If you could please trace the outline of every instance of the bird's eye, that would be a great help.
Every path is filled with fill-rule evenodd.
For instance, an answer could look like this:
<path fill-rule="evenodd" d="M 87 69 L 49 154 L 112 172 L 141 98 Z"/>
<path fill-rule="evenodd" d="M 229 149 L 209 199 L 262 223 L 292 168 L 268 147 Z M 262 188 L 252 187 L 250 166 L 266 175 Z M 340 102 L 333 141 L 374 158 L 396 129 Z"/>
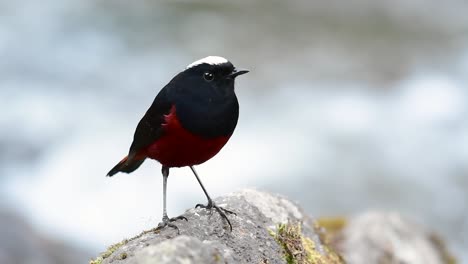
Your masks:
<path fill-rule="evenodd" d="M 203 77 L 207 82 L 208 80 L 208 82 L 213 80 L 214 78 L 214 77 L 213 73 L 209 72 L 205 72 L 203 75 Z"/>

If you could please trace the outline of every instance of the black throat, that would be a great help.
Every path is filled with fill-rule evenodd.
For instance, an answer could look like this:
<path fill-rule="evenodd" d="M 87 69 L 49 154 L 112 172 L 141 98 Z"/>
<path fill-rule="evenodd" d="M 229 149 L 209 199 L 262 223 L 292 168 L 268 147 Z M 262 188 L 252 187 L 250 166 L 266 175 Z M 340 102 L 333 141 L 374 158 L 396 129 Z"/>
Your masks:
<path fill-rule="evenodd" d="M 177 100 L 175 104 L 177 115 L 183 127 L 192 133 L 203 138 L 214 138 L 222 136 L 231 136 L 237 124 L 239 112 L 239 107 L 237 99 L 234 93 L 231 95 L 226 97 L 212 96 L 201 98 L 186 98 L 181 100 Z"/>

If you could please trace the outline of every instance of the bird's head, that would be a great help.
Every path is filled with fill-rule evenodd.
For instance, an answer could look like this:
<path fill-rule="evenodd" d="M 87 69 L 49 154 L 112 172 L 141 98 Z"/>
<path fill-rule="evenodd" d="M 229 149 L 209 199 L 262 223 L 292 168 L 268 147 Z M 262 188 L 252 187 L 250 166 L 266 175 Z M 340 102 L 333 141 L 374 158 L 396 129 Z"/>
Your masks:
<path fill-rule="evenodd" d="M 192 86 L 199 87 L 215 88 L 221 92 L 232 92 L 234 89 L 234 81 L 236 77 L 249 72 L 248 70 L 238 69 L 229 61 L 223 57 L 215 56 L 209 56 L 196 61 L 188 65 L 184 71 L 180 74 L 182 78 Z"/>

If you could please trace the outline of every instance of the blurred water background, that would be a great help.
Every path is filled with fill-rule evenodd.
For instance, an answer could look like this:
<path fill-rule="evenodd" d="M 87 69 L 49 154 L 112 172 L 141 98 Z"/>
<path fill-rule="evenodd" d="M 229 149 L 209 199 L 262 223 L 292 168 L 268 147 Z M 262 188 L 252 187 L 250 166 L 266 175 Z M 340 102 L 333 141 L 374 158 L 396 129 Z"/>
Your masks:
<path fill-rule="evenodd" d="M 399 210 L 441 233 L 461 263 L 468 263 L 468 36 L 468 2 L 460 0 L 437 1 L 373 0 L 334 1 L 245 1 L 183 1 L 27 0 L 11 1 L 1 0 L 0 5 L 0 206 L 3 233 L 0 244 L 21 256 L 25 241 L 44 254 L 23 224 L 52 243 L 46 245 L 53 250 L 59 244 L 75 248 L 73 258 L 78 263 L 83 263 L 110 244 L 155 226 L 160 220 L 162 209 L 160 164 L 149 160 L 134 174 L 105 178 L 106 172 L 127 153 L 137 123 L 159 90 L 179 71 L 191 62 L 208 55 L 222 55 L 238 66 L 250 69 L 251 73 L 238 79 L 237 92 L 241 107 L 239 125 L 229 143 L 217 156 L 198 169 L 211 195 L 216 196 L 247 187 L 255 187 L 284 194 L 296 200 L 314 216 L 354 214 L 367 209 Z M 175 216 L 206 199 L 189 169 L 172 169 L 169 181 L 169 214 Z M 52 257 L 48 263 L 64 263 Z"/>

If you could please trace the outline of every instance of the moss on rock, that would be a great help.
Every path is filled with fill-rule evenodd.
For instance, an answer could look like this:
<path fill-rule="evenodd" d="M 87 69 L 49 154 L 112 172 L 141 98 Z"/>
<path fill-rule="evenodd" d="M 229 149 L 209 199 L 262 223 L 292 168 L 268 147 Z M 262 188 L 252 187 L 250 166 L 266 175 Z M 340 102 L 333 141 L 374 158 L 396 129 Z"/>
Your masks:
<path fill-rule="evenodd" d="M 112 245 L 108 247 L 106 251 L 100 254 L 96 259 L 90 260 L 89 264 L 101 264 L 103 260 L 107 258 L 113 254 L 111 253 L 113 253 L 122 246 L 128 243 L 128 240 L 126 239 L 118 243 Z M 124 258 L 122 255 L 123 259 L 126 258 L 126 253 Z"/>
<path fill-rule="evenodd" d="M 430 240 L 439 251 L 441 256 L 441 257 L 446 264 L 456 264 L 457 262 L 456 258 L 450 253 L 445 243 L 437 234 L 433 233 L 429 234 L 429 236 Z"/>
<path fill-rule="evenodd" d="M 346 226 L 347 222 L 347 221 L 345 217 L 341 217 L 337 216 L 339 217 L 322 217 L 317 219 L 316 224 L 319 226 L 326 229 L 328 233 L 335 233 L 340 231 Z"/>
<path fill-rule="evenodd" d="M 279 224 L 276 229 L 276 231 L 270 231 L 270 233 L 276 240 L 283 250 L 283 254 L 287 263 L 290 264 L 342 264 L 346 262 L 327 244 L 325 243 L 318 245 L 310 238 L 305 236 L 302 232 L 302 223 L 288 223 L 286 224 Z M 321 247 L 323 252 L 319 252 L 318 247 Z"/>

